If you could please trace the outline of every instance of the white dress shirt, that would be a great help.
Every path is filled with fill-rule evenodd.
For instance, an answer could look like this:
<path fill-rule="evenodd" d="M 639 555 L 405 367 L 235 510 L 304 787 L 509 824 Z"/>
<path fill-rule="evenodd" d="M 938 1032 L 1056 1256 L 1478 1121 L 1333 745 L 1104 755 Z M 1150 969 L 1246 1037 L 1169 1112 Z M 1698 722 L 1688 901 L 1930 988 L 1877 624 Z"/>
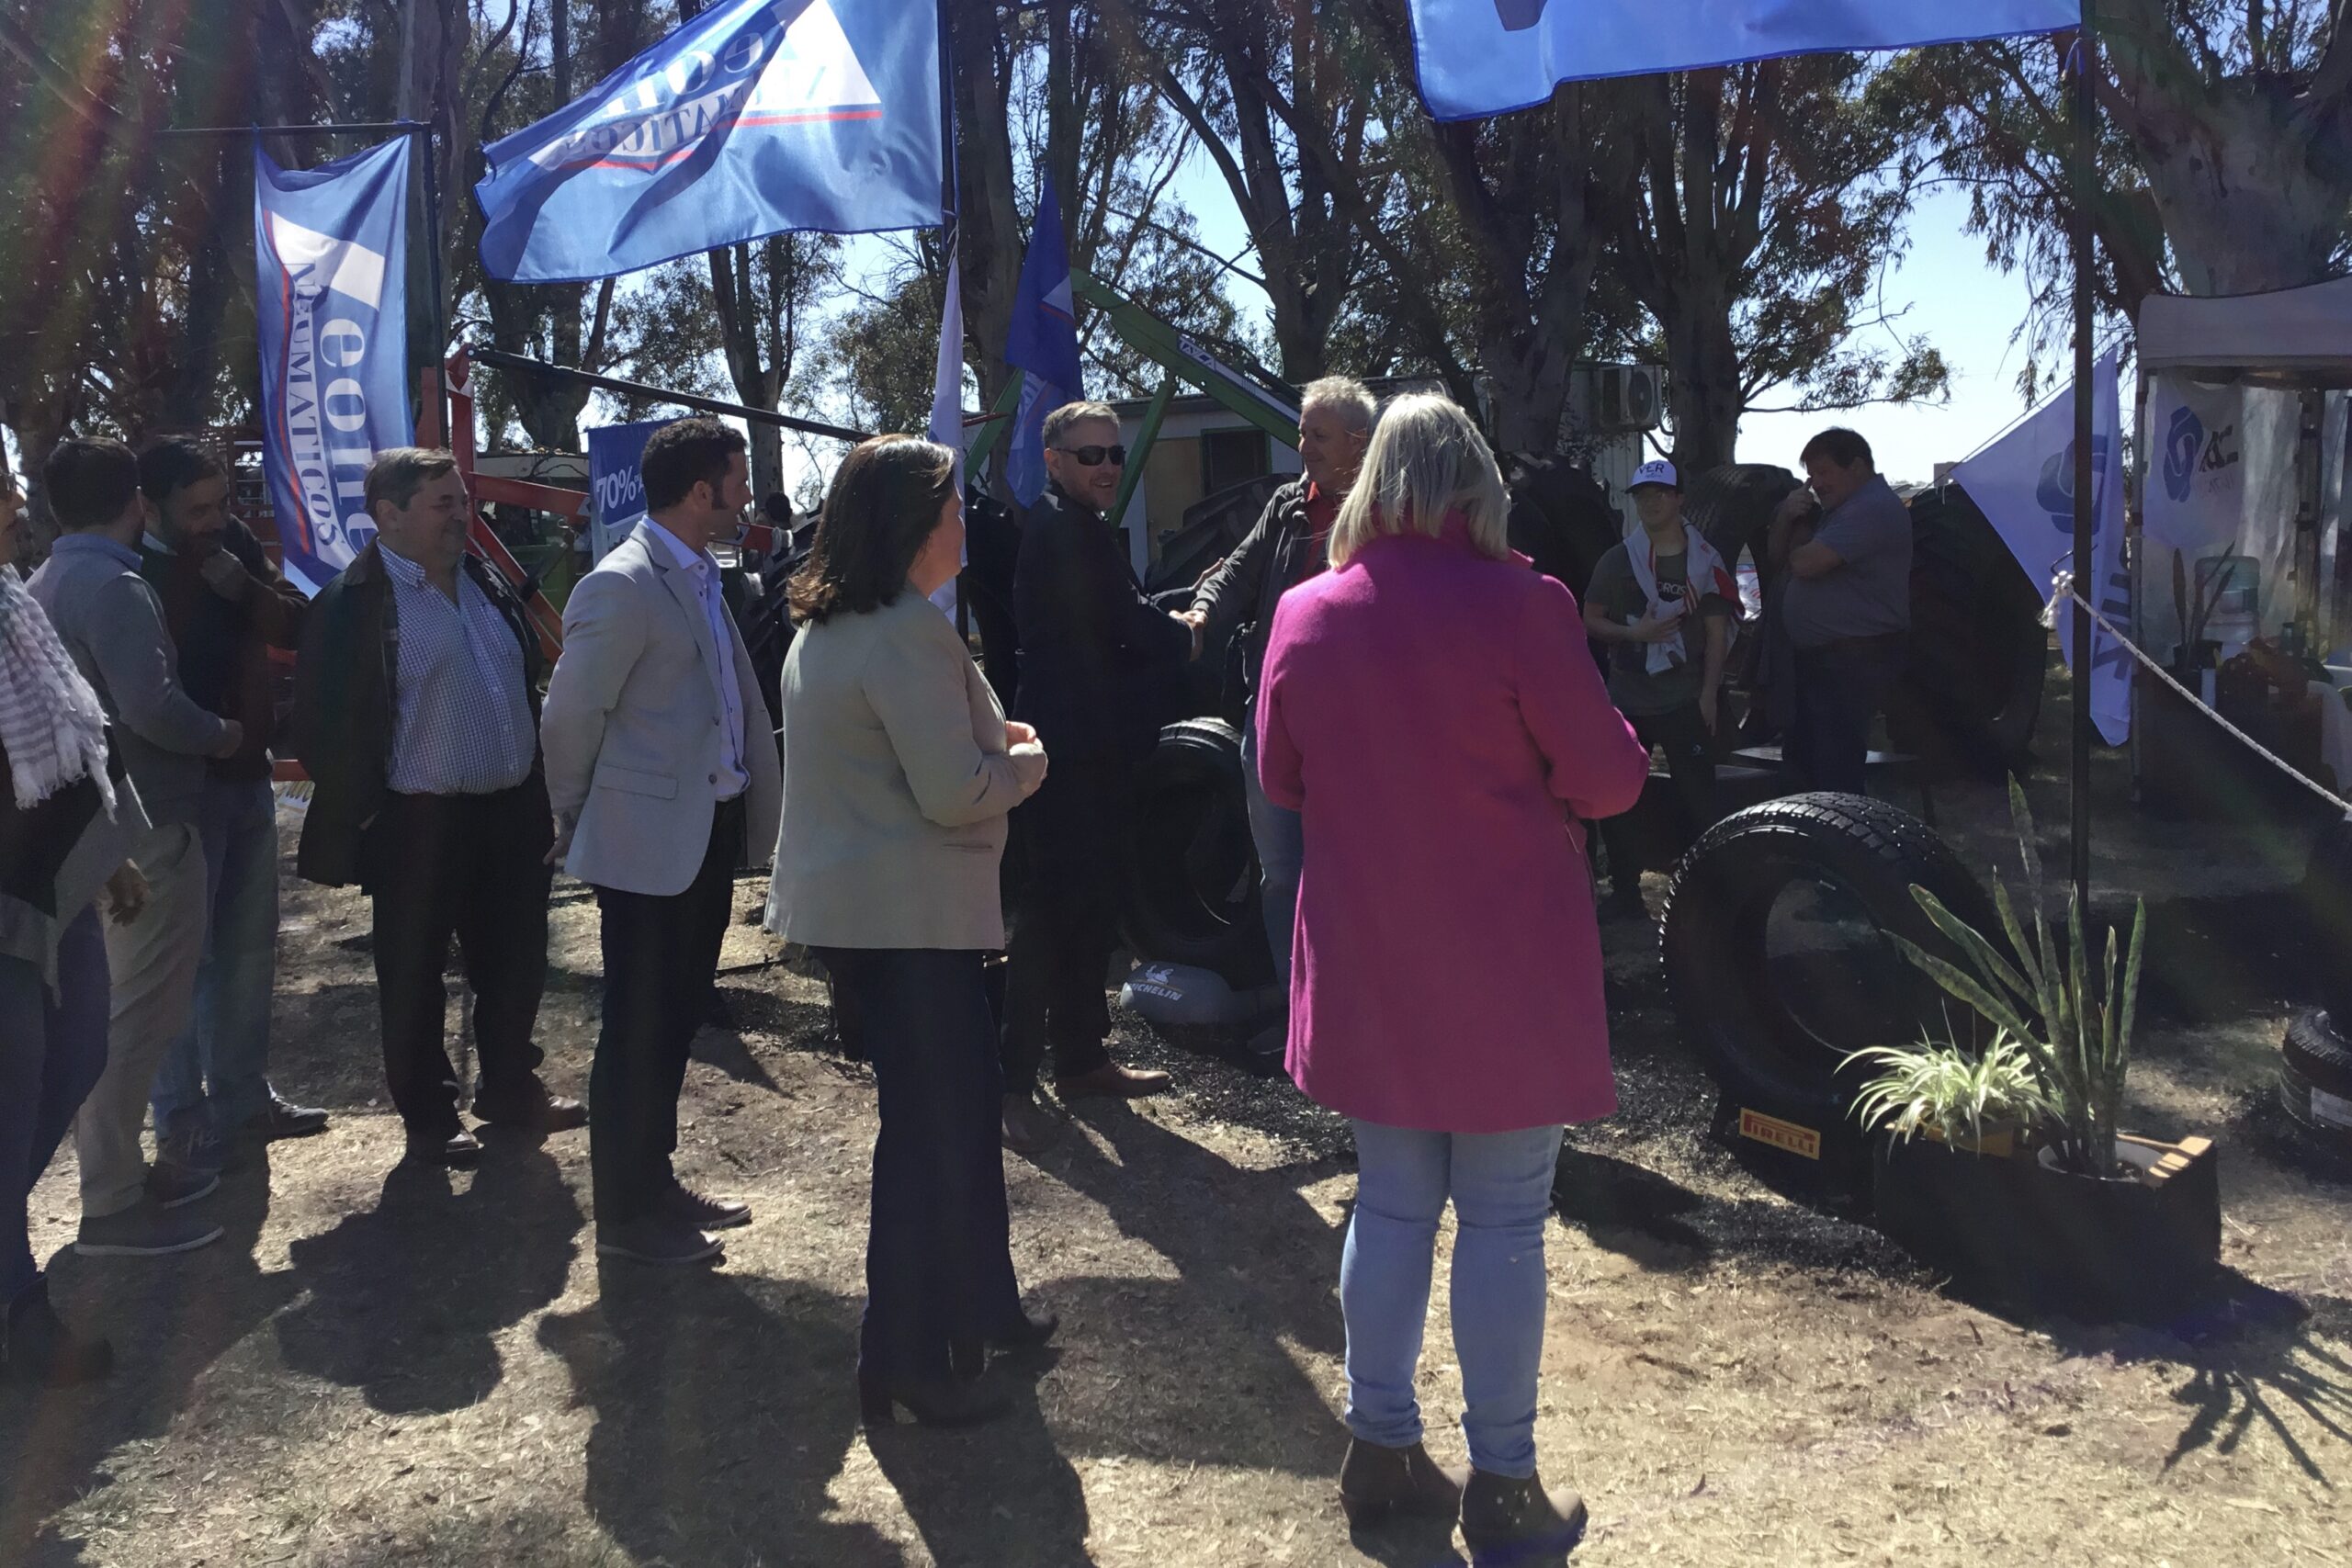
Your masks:
<path fill-rule="evenodd" d="M 744 717 L 733 667 L 731 626 L 721 592 L 717 564 L 706 550 L 691 548 L 649 515 L 643 525 L 663 543 L 678 567 L 689 573 L 713 639 L 718 662 L 709 672 L 725 723 L 717 797 L 729 800 L 747 790 L 751 780 L 742 761 L 745 740 Z"/>

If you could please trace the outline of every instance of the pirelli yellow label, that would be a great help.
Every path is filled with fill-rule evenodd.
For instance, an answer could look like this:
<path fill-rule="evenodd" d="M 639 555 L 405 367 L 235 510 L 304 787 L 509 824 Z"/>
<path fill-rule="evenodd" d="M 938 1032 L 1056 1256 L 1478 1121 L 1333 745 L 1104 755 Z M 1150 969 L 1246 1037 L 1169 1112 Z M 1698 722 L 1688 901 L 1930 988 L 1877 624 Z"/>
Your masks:
<path fill-rule="evenodd" d="M 1738 1129 L 1741 1135 L 1781 1150 L 1815 1160 L 1821 1159 L 1821 1136 L 1818 1131 L 1743 1108 L 1740 1114 Z"/>

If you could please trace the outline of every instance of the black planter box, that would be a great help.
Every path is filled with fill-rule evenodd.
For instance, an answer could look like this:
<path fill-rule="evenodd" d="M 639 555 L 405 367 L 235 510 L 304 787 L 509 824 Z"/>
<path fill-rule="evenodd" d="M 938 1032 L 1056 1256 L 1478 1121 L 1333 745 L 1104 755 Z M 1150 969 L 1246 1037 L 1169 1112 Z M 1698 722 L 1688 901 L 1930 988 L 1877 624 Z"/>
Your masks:
<path fill-rule="evenodd" d="M 2130 1178 L 2091 1179 L 2059 1170 L 2047 1152 L 1999 1157 L 1956 1150 L 1927 1138 L 1884 1142 L 1876 1157 L 1874 1211 L 1880 1229 L 1922 1262 L 1950 1273 L 1962 1291 L 1987 1292 L 2036 1312 L 2064 1314 L 2085 1322 L 2132 1321 L 2161 1326 L 2194 1310 L 2219 1284 L 2220 1214 L 2217 1158 L 2209 1139 L 2189 1138 L 2176 1145 L 2128 1135 L 2119 1140 L 2119 1154 L 2135 1173 Z"/>

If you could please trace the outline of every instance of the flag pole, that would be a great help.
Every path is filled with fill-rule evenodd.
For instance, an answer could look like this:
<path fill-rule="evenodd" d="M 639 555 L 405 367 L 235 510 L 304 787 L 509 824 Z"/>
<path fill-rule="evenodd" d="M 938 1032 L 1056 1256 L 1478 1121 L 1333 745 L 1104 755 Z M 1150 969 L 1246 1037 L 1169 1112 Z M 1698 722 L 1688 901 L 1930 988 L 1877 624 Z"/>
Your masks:
<path fill-rule="evenodd" d="M 2095 464 L 2093 458 L 2093 292 L 2096 238 L 2091 209 L 2096 197 L 2096 100 L 2093 81 L 2095 39 L 2092 28 L 2092 0 L 2085 0 L 2074 54 L 2075 76 L 2071 103 L 2075 126 L 2074 298 L 2073 594 L 2069 608 L 2074 654 L 2071 663 L 2072 727 L 2070 753 L 2071 869 L 2075 897 L 2087 918 L 2090 883 L 2091 618 L 2085 594 L 2094 592 Z"/>
<path fill-rule="evenodd" d="M 422 178 L 424 238 L 427 250 L 427 276 L 430 328 L 434 339 L 428 371 L 433 390 L 435 422 L 445 441 L 450 440 L 447 362 L 449 347 L 443 291 L 443 242 L 438 199 L 438 181 L 434 164 L 432 131 L 429 123 L 413 122 L 409 130 Z"/>

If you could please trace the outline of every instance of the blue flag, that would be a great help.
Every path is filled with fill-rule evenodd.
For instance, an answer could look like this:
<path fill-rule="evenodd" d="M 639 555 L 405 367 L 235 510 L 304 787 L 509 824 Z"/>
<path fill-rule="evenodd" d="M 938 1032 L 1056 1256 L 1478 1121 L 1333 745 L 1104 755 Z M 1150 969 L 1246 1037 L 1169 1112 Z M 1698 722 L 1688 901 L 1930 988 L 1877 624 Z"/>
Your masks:
<path fill-rule="evenodd" d="M 1034 503 L 1046 486 L 1041 423 L 1048 412 L 1083 396 L 1069 253 L 1057 195 L 1049 176 L 1042 186 L 1030 243 L 1018 283 L 1005 354 L 1006 363 L 1025 372 L 1007 459 L 1006 477 L 1017 500 L 1024 506 Z"/>
<path fill-rule="evenodd" d="M 481 257 L 491 276 L 519 282 L 582 281 L 623 274 L 706 250 L 792 230 L 851 233 L 933 226 L 942 222 L 943 152 L 937 0 L 723 0 L 609 76 L 568 107 L 486 148 L 487 175 L 475 188 L 485 220 Z"/>
<path fill-rule="evenodd" d="M 260 350 L 264 468 L 288 579 L 313 595 L 355 558 L 376 532 L 362 498 L 366 471 L 379 450 L 413 444 L 405 295 L 409 139 L 403 138 L 306 172 L 284 170 L 255 148 L 256 310 Z"/>
<path fill-rule="evenodd" d="M 1949 0 L 1410 0 L 1419 84 L 1430 111 L 1440 121 L 1491 116 L 1539 105 L 1563 81 L 1679 71 L 1808 52 L 1883 50 L 2075 28 L 2081 23 L 2082 0 L 1975 0 L 1962 6 Z"/>

